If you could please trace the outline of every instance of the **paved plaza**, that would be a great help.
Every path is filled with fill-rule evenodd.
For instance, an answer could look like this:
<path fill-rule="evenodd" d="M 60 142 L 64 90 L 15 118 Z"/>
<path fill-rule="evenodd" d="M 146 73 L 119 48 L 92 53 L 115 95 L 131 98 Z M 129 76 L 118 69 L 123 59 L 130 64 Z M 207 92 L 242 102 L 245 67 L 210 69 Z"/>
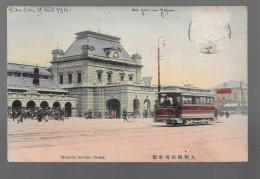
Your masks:
<path fill-rule="evenodd" d="M 35 120 L 25 119 L 23 123 L 18 124 L 10 119 L 8 119 L 8 161 L 13 162 L 220 162 L 247 161 L 248 157 L 248 140 L 247 136 L 248 132 L 248 123 L 247 116 L 237 115 L 233 115 L 228 118 L 222 117 L 208 125 L 170 127 L 163 123 L 154 123 L 152 118 L 145 119 L 141 118 L 137 119 L 129 119 L 128 123 L 120 119 L 96 119 L 70 118 L 62 122 L 52 120 L 48 122 L 38 122 Z"/>

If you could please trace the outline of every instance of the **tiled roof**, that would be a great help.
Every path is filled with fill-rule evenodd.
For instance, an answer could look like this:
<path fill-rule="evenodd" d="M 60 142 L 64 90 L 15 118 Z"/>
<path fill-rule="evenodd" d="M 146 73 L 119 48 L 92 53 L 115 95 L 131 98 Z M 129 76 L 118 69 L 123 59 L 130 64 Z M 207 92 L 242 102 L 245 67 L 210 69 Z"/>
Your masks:
<path fill-rule="evenodd" d="M 57 90 L 67 92 L 61 88 L 58 84 L 48 79 L 40 79 L 39 85 L 35 85 L 33 84 L 33 80 L 32 78 L 20 77 L 15 77 L 7 76 L 7 87 L 8 89 L 19 88 L 27 88 L 29 89 L 33 87 L 34 88 L 39 88 L 39 90 Z"/>
<path fill-rule="evenodd" d="M 8 63 L 7 66 L 7 71 L 9 72 L 13 72 L 26 73 L 33 74 L 34 72 L 34 68 L 36 68 L 36 66 L 30 65 L 20 64 L 12 63 Z M 42 75 L 49 75 L 47 76 L 53 75 L 45 68 L 47 67 L 41 67 L 37 66 L 38 69 L 39 67 L 39 74 Z"/>
<path fill-rule="evenodd" d="M 102 57 L 107 58 L 107 56 L 104 50 L 105 48 L 118 47 L 121 49 L 122 56 L 123 60 L 129 61 L 133 61 L 121 44 L 119 40 L 121 39 L 116 37 L 106 35 L 104 34 L 95 33 L 90 31 L 86 31 L 84 32 L 80 32 L 85 35 L 78 35 L 81 33 L 75 33 L 79 36 L 76 39 L 69 48 L 68 48 L 63 56 L 64 57 L 74 56 L 77 55 L 81 55 L 82 53 L 81 47 L 84 45 L 93 45 L 95 49 L 94 52 L 94 56 Z"/>
<path fill-rule="evenodd" d="M 239 88 L 241 87 L 240 84 L 242 82 L 231 80 L 227 82 L 225 82 L 223 83 L 214 87 L 212 87 L 212 89 L 216 89 L 227 88 L 232 88 L 230 89 L 235 88 Z M 242 87 L 243 89 L 247 89 L 249 87 L 244 83 L 242 83 Z"/>

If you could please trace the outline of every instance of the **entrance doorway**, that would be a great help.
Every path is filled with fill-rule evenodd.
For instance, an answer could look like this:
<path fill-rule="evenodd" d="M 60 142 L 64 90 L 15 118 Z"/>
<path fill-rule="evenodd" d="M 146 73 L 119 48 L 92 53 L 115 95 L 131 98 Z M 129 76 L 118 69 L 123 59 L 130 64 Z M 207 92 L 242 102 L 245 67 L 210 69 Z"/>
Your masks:
<path fill-rule="evenodd" d="M 133 102 L 133 111 L 139 111 L 140 109 L 140 103 L 138 99 L 134 99 Z"/>
<path fill-rule="evenodd" d="M 107 101 L 106 104 L 106 108 L 111 115 L 112 110 L 113 111 L 115 112 L 115 116 L 116 118 L 120 118 L 120 101 L 116 99 L 111 99 Z"/>
<path fill-rule="evenodd" d="M 44 101 L 42 101 L 40 105 L 41 108 L 46 109 L 48 106 L 49 108 L 49 106 L 48 102 Z"/>
<path fill-rule="evenodd" d="M 22 106 L 22 105 L 21 101 L 17 100 L 15 100 L 14 102 L 13 100 L 12 107 L 15 108 L 21 108 Z"/>
<path fill-rule="evenodd" d="M 71 110 L 72 104 L 69 102 L 68 101 L 65 105 L 65 112 L 67 113 L 67 117 L 71 117 Z"/>
<path fill-rule="evenodd" d="M 59 102 L 54 102 L 53 105 L 54 108 L 60 108 L 60 106 L 61 106 Z"/>
<path fill-rule="evenodd" d="M 36 104 L 34 101 L 29 101 L 27 104 L 27 108 L 35 108 Z"/>
<path fill-rule="evenodd" d="M 151 104 L 149 99 L 146 99 L 144 102 L 144 110 L 146 110 L 150 113 L 151 108 Z"/>

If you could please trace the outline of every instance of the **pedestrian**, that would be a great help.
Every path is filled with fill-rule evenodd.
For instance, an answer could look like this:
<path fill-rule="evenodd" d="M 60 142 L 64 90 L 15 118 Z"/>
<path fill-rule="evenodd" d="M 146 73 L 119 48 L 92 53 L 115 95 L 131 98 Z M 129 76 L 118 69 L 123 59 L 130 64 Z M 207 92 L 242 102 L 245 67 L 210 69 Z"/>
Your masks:
<path fill-rule="evenodd" d="M 64 121 L 64 110 L 61 109 L 60 112 L 60 120 Z"/>
<path fill-rule="evenodd" d="M 90 109 L 88 113 L 90 120 L 92 117 L 92 110 Z"/>
<path fill-rule="evenodd" d="M 214 114 L 215 120 L 219 119 L 218 118 L 218 110 L 216 108 Z"/>
<path fill-rule="evenodd" d="M 226 111 L 226 118 L 229 118 L 229 113 L 230 112 Z"/>
<path fill-rule="evenodd" d="M 86 119 L 90 118 L 89 117 L 87 109 L 86 112 L 84 114 Z"/>
<path fill-rule="evenodd" d="M 124 121 L 128 121 L 127 118 L 127 112 L 124 107 L 123 111 L 123 115 Z"/>
<path fill-rule="evenodd" d="M 115 114 L 113 110 L 112 109 L 111 115 L 113 119 L 115 116 Z"/>
<path fill-rule="evenodd" d="M 38 122 L 42 122 L 43 114 L 42 109 L 39 109 L 37 112 L 37 116 Z"/>
<path fill-rule="evenodd" d="M 65 119 L 68 119 L 68 112 L 65 108 L 64 115 Z"/>

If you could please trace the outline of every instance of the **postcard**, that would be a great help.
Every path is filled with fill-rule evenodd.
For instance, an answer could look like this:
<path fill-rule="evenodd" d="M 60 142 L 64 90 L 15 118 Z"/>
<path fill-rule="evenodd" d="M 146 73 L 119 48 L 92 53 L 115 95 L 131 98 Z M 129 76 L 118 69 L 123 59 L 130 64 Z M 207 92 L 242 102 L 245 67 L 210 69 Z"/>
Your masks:
<path fill-rule="evenodd" d="M 104 6 L 9 6 L 7 10 L 7 140 L 8 154 L 7 158 L 9 162 L 173 162 L 248 162 L 248 80 L 247 7 L 243 6 L 149 6 L 145 7 L 139 6 L 128 7 Z"/>

